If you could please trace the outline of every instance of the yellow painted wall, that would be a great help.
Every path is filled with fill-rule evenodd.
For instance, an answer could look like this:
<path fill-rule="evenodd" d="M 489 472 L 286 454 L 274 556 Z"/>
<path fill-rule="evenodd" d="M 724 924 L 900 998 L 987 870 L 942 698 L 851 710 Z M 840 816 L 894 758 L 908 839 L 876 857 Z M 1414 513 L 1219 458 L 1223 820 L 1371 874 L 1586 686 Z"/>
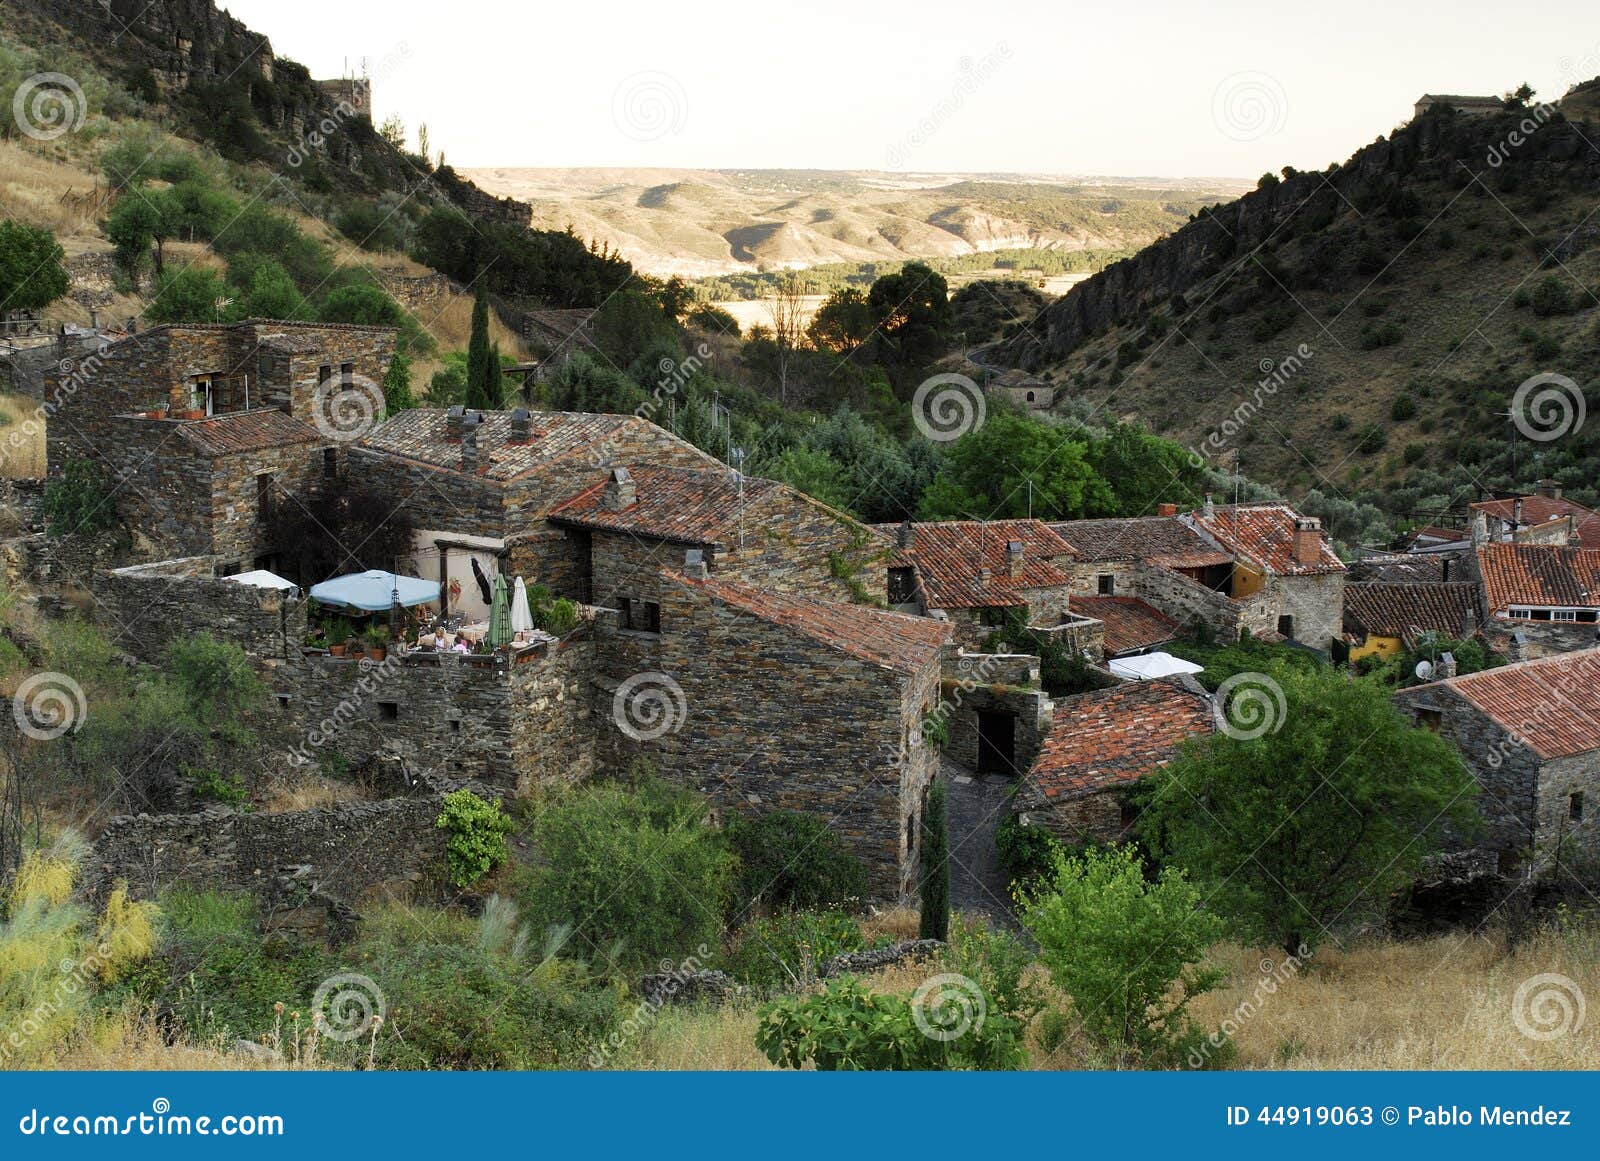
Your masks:
<path fill-rule="evenodd" d="M 1236 563 L 1232 574 L 1231 587 L 1231 596 L 1236 599 L 1241 599 L 1262 591 L 1266 583 L 1265 573 L 1257 572 L 1240 563 Z"/>
<path fill-rule="evenodd" d="M 1365 657 L 1375 655 L 1386 659 L 1403 652 L 1403 643 L 1399 638 L 1370 635 L 1362 645 L 1350 647 L 1349 661 L 1356 662 Z"/>

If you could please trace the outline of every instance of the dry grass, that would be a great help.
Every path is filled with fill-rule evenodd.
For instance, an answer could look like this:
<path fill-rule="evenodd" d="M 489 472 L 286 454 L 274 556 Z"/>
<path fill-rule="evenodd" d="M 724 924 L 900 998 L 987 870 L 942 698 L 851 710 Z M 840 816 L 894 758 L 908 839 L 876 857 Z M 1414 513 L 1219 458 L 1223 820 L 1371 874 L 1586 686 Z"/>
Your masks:
<path fill-rule="evenodd" d="M 1227 985 L 1192 1005 L 1196 1022 L 1208 1030 L 1231 1026 L 1235 1054 L 1226 1066 L 1241 1069 L 1600 1069 L 1600 1021 L 1589 1019 L 1578 1029 L 1549 1040 L 1536 1040 L 1520 1032 L 1513 1011 L 1517 989 L 1525 980 L 1552 972 L 1569 978 L 1588 997 L 1600 997 L 1600 932 L 1545 935 L 1509 956 L 1495 939 L 1458 935 L 1411 941 L 1372 940 L 1343 950 L 1323 949 L 1298 971 L 1282 968 L 1283 955 L 1221 944 L 1212 959 L 1232 972 Z M 720 1009 L 661 1010 L 658 1020 L 612 1058 L 612 1067 L 635 1069 L 768 1069 L 770 1065 L 754 1046 L 758 1004 L 742 1002 Z M 1072 1037 L 1049 1053 L 1040 1045 L 1037 1021 L 1029 1034 L 1030 1067 L 1039 1070 L 1102 1068 L 1113 1064 L 1084 1041 Z M 904 965 L 868 977 L 875 990 L 910 993 L 936 968 Z M 1064 1009 L 1068 999 L 1053 992 L 1053 1005 Z"/>
<path fill-rule="evenodd" d="M 0 477 L 12 479 L 39 479 L 44 477 L 46 461 L 44 423 L 35 423 L 31 431 L 25 425 L 38 409 L 38 402 L 23 396 L 0 395 Z"/>
<path fill-rule="evenodd" d="M 96 175 L 93 171 L 66 159 L 62 153 L 28 142 L 0 140 L 0 212 L 0 218 L 14 218 L 33 226 L 48 229 L 61 239 L 97 235 L 95 221 L 61 200 L 65 194 L 89 194 L 95 187 Z M 80 252 L 68 247 L 68 254 Z"/>
<path fill-rule="evenodd" d="M 259 810 L 270 813 L 298 811 L 359 801 L 364 797 L 360 789 L 351 783 L 334 780 L 315 773 L 288 775 L 273 781 L 257 804 Z"/>

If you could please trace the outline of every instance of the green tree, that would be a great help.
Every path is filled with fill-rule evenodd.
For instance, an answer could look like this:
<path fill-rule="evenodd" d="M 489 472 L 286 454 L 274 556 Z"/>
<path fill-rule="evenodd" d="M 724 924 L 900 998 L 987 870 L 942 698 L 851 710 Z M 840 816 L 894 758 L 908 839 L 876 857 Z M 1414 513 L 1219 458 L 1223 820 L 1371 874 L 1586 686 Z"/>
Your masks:
<path fill-rule="evenodd" d="M 831 292 L 811 320 L 806 333 L 812 344 L 819 349 L 841 354 L 856 350 L 872 336 L 876 320 L 866 294 L 856 287 L 840 287 Z"/>
<path fill-rule="evenodd" d="M 761 474 L 788 484 L 800 491 L 834 507 L 847 511 L 854 511 L 857 496 L 850 487 L 845 469 L 824 452 L 803 446 L 794 446 L 762 464 Z"/>
<path fill-rule="evenodd" d="M 594 314 L 592 328 L 594 341 L 599 350 L 617 367 L 629 367 L 643 355 L 659 348 L 666 348 L 681 356 L 681 349 L 676 328 L 655 296 L 629 290 L 617 293 L 606 300 Z"/>
<path fill-rule="evenodd" d="M 305 318 L 307 311 L 307 304 L 287 272 L 276 263 L 266 262 L 256 268 L 245 292 L 239 299 L 237 313 L 240 317 L 249 318 L 294 320 Z"/>
<path fill-rule="evenodd" d="M 70 286 L 64 264 L 64 251 L 48 231 L 8 219 L 0 222 L 0 312 L 41 310 L 65 294 Z"/>
<path fill-rule="evenodd" d="M 942 940 L 948 939 L 950 919 L 950 881 L 947 802 L 944 781 L 936 778 L 930 788 L 923 814 L 920 859 L 920 938 Z"/>
<path fill-rule="evenodd" d="M 501 399 L 500 364 L 489 339 L 489 306 L 486 287 L 480 282 L 474 301 L 467 357 L 465 406 L 470 410 L 486 410 L 498 407 Z"/>
<path fill-rule="evenodd" d="M 1271 942 L 1293 956 L 1316 944 L 1332 925 L 1361 905 L 1377 905 L 1408 884 L 1448 828 L 1472 829 L 1474 782 L 1449 742 L 1414 726 L 1390 703 L 1385 687 L 1321 667 L 1305 670 L 1281 667 L 1237 682 L 1224 712 L 1235 727 L 1186 746 L 1181 756 L 1146 782 L 1139 831 L 1168 864 L 1185 868 L 1208 890 L 1210 905 L 1233 922 L 1242 936 Z"/>
<path fill-rule="evenodd" d="M 944 352 L 949 346 L 952 316 L 946 279 L 923 262 L 906 263 L 900 272 L 880 277 L 873 284 L 868 295 L 868 303 L 878 334 L 878 342 L 889 361 L 903 368 L 920 368 Z"/>
<path fill-rule="evenodd" d="M 232 302 L 227 288 L 214 272 L 194 267 L 168 273 L 157 281 L 155 293 L 145 311 L 145 318 L 151 322 L 221 322 L 234 317 Z"/>
<path fill-rule="evenodd" d="M 391 416 L 401 411 L 416 408 L 419 404 L 412 391 L 411 361 L 404 352 L 397 351 L 385 373 L 382 385 L 385 398 L 386 414 Z"/>
<path fill-rule="evenodd" d="M 1202 894 L 1176 868 L 1167 868 L 1155 879 L 1148 879 L 1133 847 L 1114 847 L 1058 857 L 1053 876 L 1034 890 L 1018 890 L 1022 923 L 1035 940 L 1055 986 L 1072 997 L 1073 1011 L 1086 1035 L 1099 1047 L 1158 1063 L 1181 1058 L 1182 1047 L 1194 1035 L 1185 1013 L 1191 1000 L 1220 984 L 1222 973 L 1203 964 L 1207 950 L 1220 934 L 1221 923 L 1202 907 Z"/>
<path fill-rule="evenodd" d="M 1104 437 L 1094 441 L 1090 448 L 1089 463 L 1110 486 L 1115 496 L 1116 514 L 1128 516 L 1153 515 L 1159 503 L 1168 502 L 1187 508 L 1197 507 L 1203 495 L 1204 473 L 1180 445 L 1149 433 L 1132 424 L 1113 421 Z"/>
<path fill-rule="evenodd" d="M 1042 424 L 1010 408 L 991 406 L 985 424 L 952 443 L 939 471 L 922 500 L 922 517 L 929 520 L 970 518 L 985 519 L 1028 517 L 1060 521 L 1114 512 L 1117 502 L 1110 486 L 1090 465 L 1088 444 L 1065 429 Z"/>
<path fill-rule="evenodd" d="M 740 817 L 731 820 L 727 828 L 729 840 L 741 863 L 738 886 L 741 903 L 747 905 L 759 902 L 773 908 L 802 909 L 838 907 L 858 903 L 867 894 L 864 866 L 844 848 L 841 838 L 823 817 L 799 811 L 777 810 L 755 819 Z"/>
<path fill-rule="evenodd" d="M 135 190 L 119 199 L 108 214 L 105 232 L 114 245 L 117 263 L 130 278 L 136 279 L 148 259 L 154 256 L 155 272 L 158 278 L 164 273 L 163 243 L 171 230 L 171 219 L 167 211 L 169 200 L 162 194 Z"/>
<path fill-rule="evenodd" d="M 45 518 L 47 535 L 54 539 L 77 533 L 89 534 L 114 527 L 117 521 L 117 511 L 113 502 L 113 495 L 103 476 L 92 462 L 80 459 L 68 462 L 61 476 L 48 484 L 43 498 L 42 509 Z"/>

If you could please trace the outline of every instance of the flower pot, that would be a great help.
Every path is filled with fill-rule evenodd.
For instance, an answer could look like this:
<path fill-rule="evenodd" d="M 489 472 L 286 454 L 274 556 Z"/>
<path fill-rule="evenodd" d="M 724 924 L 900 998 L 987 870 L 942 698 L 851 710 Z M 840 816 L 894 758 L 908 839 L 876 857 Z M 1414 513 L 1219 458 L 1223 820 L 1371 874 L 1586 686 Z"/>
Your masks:
<path fill-rule="evenodd" d="M 328 646 L 329 654 L 336 657 L 342 657 L 346 655 L 346 644 L 332 644 Z"/>
<path fill-rule="evenodd" d="M 385 660 L 387 655 L 387 650 L 385 647 L 373 646 L 369 646 L 367 650 L 367 655 L 373 662 L 381 662 Z"/>

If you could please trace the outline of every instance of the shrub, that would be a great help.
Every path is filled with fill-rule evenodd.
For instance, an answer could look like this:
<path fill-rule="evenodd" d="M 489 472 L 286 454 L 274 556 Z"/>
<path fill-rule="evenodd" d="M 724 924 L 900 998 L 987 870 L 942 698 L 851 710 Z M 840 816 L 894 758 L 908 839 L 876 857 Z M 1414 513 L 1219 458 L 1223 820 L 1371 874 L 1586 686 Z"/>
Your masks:
<path fill-rule="evenodd" d="M 866 893 L 866 873 L 860 862 L 845 850 L 837 833 L 819 816 L 797 811 L 780 810 L 769 813 L 757 819 L 735 818 L 727 827 L 727 835 L 740 861 L 737 904 L 742 908 L 759 902 L 778 909 L 810 909 L 848 906 Z"/>
<path fill-rule="evenodd" d="M 827 960 L 842 954 L 863 950 L 867 942 L 856 920 L 839 911 L 797 911 L 754 921 L 746 927 L 738 942 L 726 957 L 727 970 L 738 982 L 761 989 L 790 988 L 815 979 L 818 967 Z"/>
<path fill-rule="evenodd" d="M 810 1064 L 820 1071 L 861 1070 L 919 1071 L 966 1069 L 1014 1069 L 1026 1060 L 1018 1024 L 1005 1015 L 992 1012 L 979 1014 L 961 1004 L 974 999 L 965 993 L 941 1007 L 936 1004 L 947 995 L 920 993 L 912 998 L 872 993 L 861 980 L 849 977 L 830 982 L 821 994 L 780 1000 L 762 1010 L 755 1043 L 773 1064 L 798 1069 Z M 945 1033 L 961 1031 L 946 1039 L 926 1033 L 924 1025 Z"/>
<path fill-rule="evenodd" d="M 168 647 L 165 656 L 166 668 L 199 716 L 213 726 L 243 715 L 262 698 L 264 686 L 253 670 L 248 657 L 240 647 L 203 633 L 195 637 L 175 639 Z"/>
<path fill-rule="evenodd" d="M 1220 984 L 1223 973 L 1202 964 L 1208 947 L 1221 933 L 1221 923 L 1202 908 L 1202 894 L 1178 871 L 1169 867 L 1149 881 L 1132 847 L 1089 849 L 1079 856 L 1059 859 L 1052 880 L 1020 896 L 1023 924 L 1033 936 L 1054 983 L 1073 998 L 1073 1008 L 1086 1035 L 1100 1047 L 1154 1063 L 1175 1059 L 1194 1034 L 1185 1012 L 1192 999 Z"/>
<path fill-rule="evenodd" d="M 111 492 L 93 464 L 85 460 L 73 460 L 67 464 L 62 475 L 46 487 L 42 508 L 48 534 L 52 539 L 79 533 L 90 534 L 112 528 L 117 520 Z"/>
<path fill-rule="evenodd" d="M 1396 422 L 1405 422 L 1415 417 L 1418 409 L 1415 399 L 1409 395 L 1400 395 L 1395 397 L 1391 405 L 1390 418 Z"/>
<path fill-rule="evenodd" d="M 510 857 L 506 836 L 512 828 L 511 821 L 499 803 L 483 799 L 469 789 L 463 788 L 444 796 L 442 809 L 435 826 L 451 832 L 446 843 L 450 882 L 463 889 L 473 886 Z"/>
<path fill-rule="evenodd" d="M 981 989 L 992 1011 L 998 1011 L 1025 1028 L 1045 1006 L 1045 996 L 1037 984 L 1024 978 L 1035 957 L 1013 933 L 978 920 L 958 916 L 953 925 L 953 938 L 945 950 L 944 963 L 947 968 L 974 981 Z"/>
<path fill-rule="evenodd" d="M 587 956 L 604 956 L 627 968 L 640 967 L 662 955 L 687 956 L 703 945 L 717 945 L 737 866 L 723 836 L 708 824 L 706 803 L 699 795 L 651 779 L 636 785 L 609 783 L 587 786 L 543 810 L 532 829 L 539 862 L 519 885 L 519 899 L 538 927 L 568 926 Z"/>
<path fill-rule="evenodd" d="M 249 801 L 249 793 L 241 776 L 236 773 L 225 774 L 213 768 L 185 768 L 185 772 L 190 776 L 194 791 L 199 797 L 234 807 L 240 807 Z"/>
<path fill-rule="evenodd" d="M 1031 882 L 1049 873 L 1064 850 L 1063 844 L 1046 828 L 1038 826 L 1023 826 L 1017 814 L 1009 813 L 996 827 L 995 836 L 999 867 L 1013 884 Z"/>
<path fill-rule="evenodd" d="M 948 936 L 950 917 L 950 880 L 946 784 L 935 778 L 928 795 L 922 819 L 920 902 L 920 937 L 924 939 L 946 940 Z"/>
<path fill-rule="evenodd" d="M 1574 309 L 1574 300 L 1570 288 L 1560 276 L 1552 274 L 1545 277 L 1534 287 L 1530 299 L 1533 312 L 1536 316 L 1547 317 L 1572 313 Z"/>

